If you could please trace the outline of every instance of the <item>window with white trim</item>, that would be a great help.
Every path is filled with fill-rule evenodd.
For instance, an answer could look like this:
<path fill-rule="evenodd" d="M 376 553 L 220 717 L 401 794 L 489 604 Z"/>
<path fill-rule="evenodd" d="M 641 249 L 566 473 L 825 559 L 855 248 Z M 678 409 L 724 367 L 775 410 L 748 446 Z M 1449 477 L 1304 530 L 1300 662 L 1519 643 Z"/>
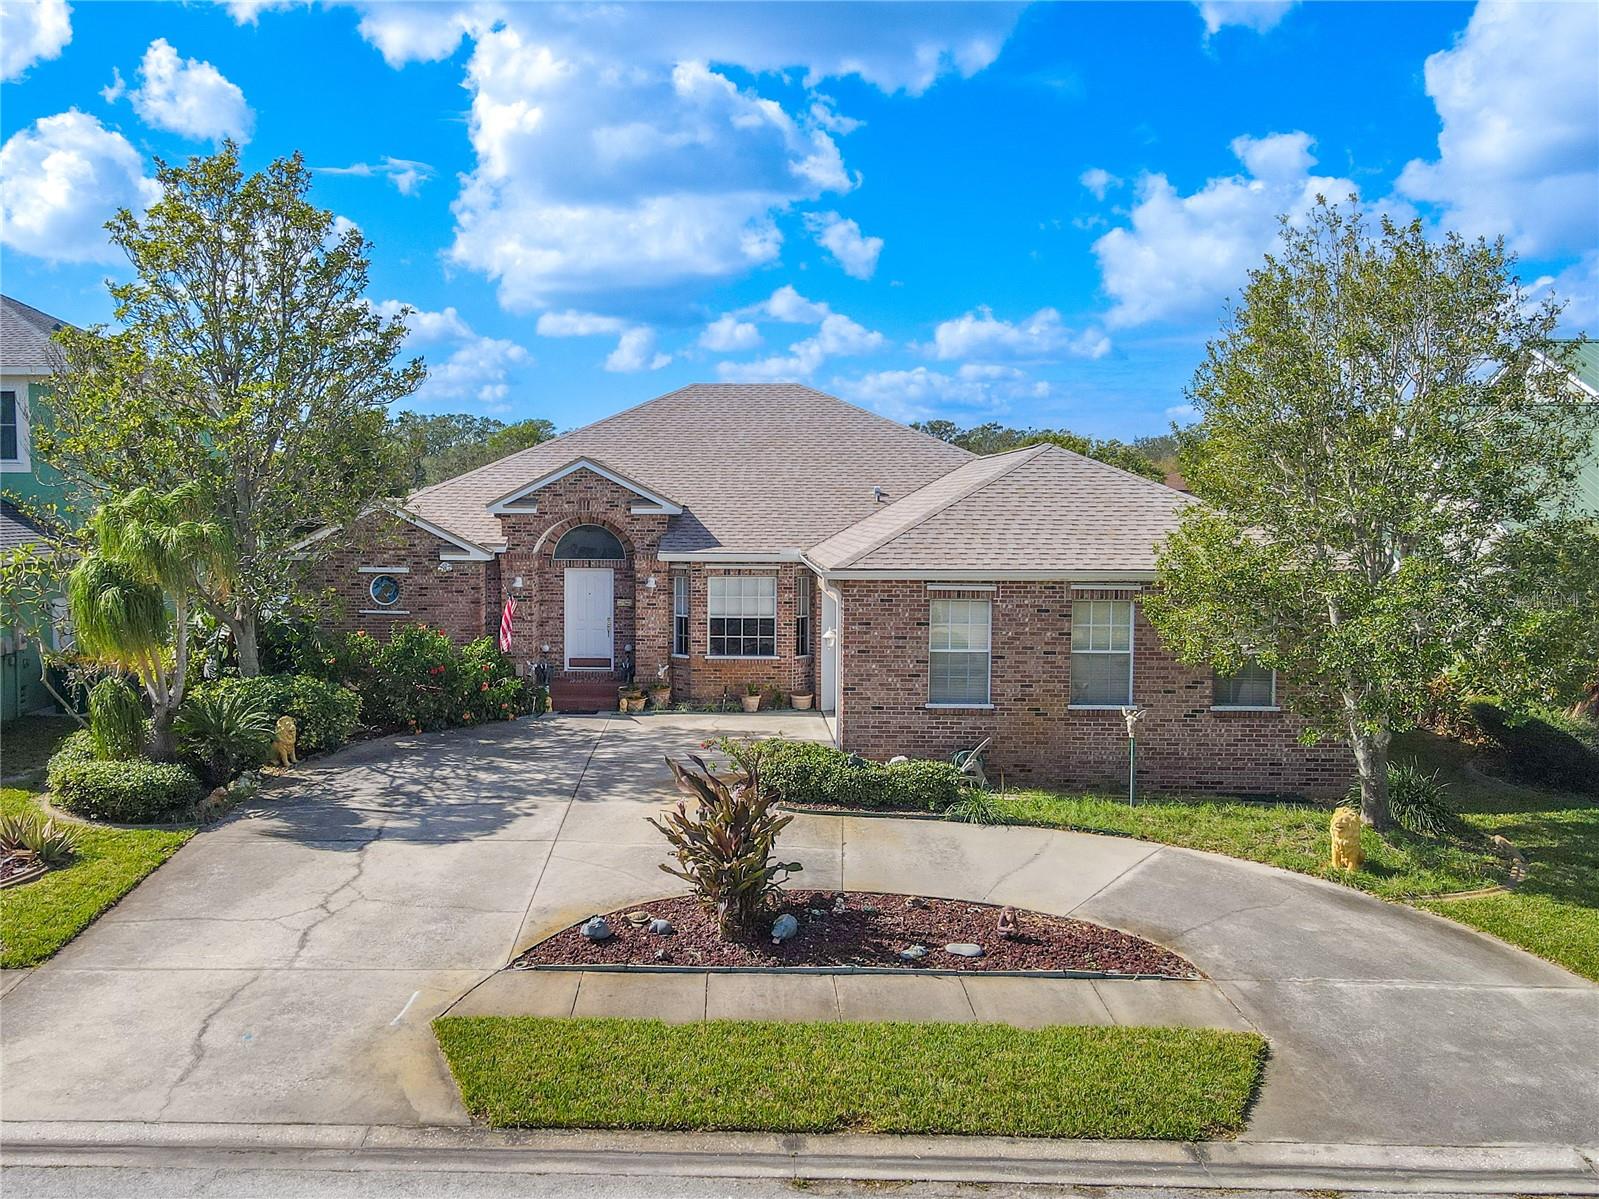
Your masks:
<path fill-rule="evenodd" d="M 812 583 L 811 576 L 801 572 L 796 579 L 795 655 L 802 658 L 811 656 L 811 627 Z"/>
<path fill-rule="evenodd" d="M 8 462 L 19 462 L 21 457 L 20 416 L 16 393 L 11 390 L 0 391 L 0 460 Z"/>
<path fill-rule="evenodd" d="M 775 575 L 752 575 L 746 576 L 714 575 L 708 578 L 708 655 L 712 657 L 775 657 L 777 603 Z"/>
<path fill-rule="evenodd" d="M 1132 704 L 1132 640 L 1133 606 L 1131 601 L 1075 600 L 1072 607 L 1071 705 L 1087 707 L 1124 707 Z"/>
<path fill-rule="evenodd" d="M 991 605 L 988 599 L 935 598 L 930 601 L 929 624 L 929 704 L 962 706 L 987 705 L 990 701 Z"/>
<path fill-rule="evenodd" d="M 1236 673 L 1229 675 L 1216 672 L 1213 677 L 1213 707 L 1220 708 L 1262 709 L 1276 707 L 1275 686 L 1275 672 L 1254 661 L 1249 661 Z"/>
<path fill-rule="evenodd" d="M 690 629 L 689 589 L 690 581 L 688 574 L 679 572 L 673 575 L 674 628 L 673 637 L 673 655 L 686 657 L 689 653 Z"/>

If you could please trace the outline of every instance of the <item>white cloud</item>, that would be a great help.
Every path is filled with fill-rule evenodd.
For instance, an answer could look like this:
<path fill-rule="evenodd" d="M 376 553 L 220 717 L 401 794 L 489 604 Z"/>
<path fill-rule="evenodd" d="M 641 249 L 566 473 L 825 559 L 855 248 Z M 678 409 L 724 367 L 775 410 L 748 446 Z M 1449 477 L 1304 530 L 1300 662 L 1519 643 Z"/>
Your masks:
<path fill-rule="evenodd" d="M 225 5 L 231 17 L 239 25 L 256 25 L 262 12 L 286 11 L 302 5 L 309 6 L 310 0 L 225 0 Z"/>
<path fill-rule="evenodd" d="M 996 318 L 988 307 L 982 307 L 958 317 L 942 322 L 935 329 L 931 351 L 934 357 L 943 360 L 997 356 L 1045 359 L 1065 355 L 1098 359 L 1110 351 L 1110 341 L 1102 331 L 1095 329 L 1074 332 L 1065 326 L 1058 311 L 1047 307 L 1018 322 L 1013 323 Z"/>
<path fill-rule="evenodd" d="M 564 311 L 543 313 L 535 326 L 539 335 L 554 338 L 586 337 L 604 335 L 618 336 L 617 344 L 604 363 L 604 370 L 627 373 L 650 369 L 659 369 L 671 361 L 671 355 L 653 353 L 656 334 L 649 326 L 632 324 L 618 317 L 568 309 Z"/>
<path fill-rule="evenodd" d="M 755 324 L 739 320 L 734 314 L 726 314 L 707 325 L 698 338 L 698 346 L 716 352 L 736 352 L 753 348 L 761 343 L 762 337 Z"/>
<path fill-rule="evenodd" d="M 318 167 L 314 169 L 322 174 L 386 178 L 403 195 L 411 195 L 434 174 L 434 169 L 429 163 L 386 156 L 378 163 L 357 162 L 345 167 Z"/>
<path fill-rule="evenodd" d="M 1234 25 L 1264 33 L 1275 27 L 1294 5 L 1295 0 L 1197 0 L 1197 6 L 1205 25 L 1207 37 L 1215 35 L 1225 26 Z"/>
<path fill-rule="evenodd" d="M 1165 415 L 1172 420 L 1182 423 L 1192 422 L 1198 418 L 1198 409 L 1191 404 L 1184 404 L 1165 408 Z"/>
<path fill-rule="evenodd" d="M 41 119 L 10 137 L 0 149 L 0 176 L 7 182 L 0 190 L 0 244 L 49 261 L 112 262 L 121 257 L 109 242 L 103 226 L 120 206 L 142 211 L 160 195 L 157 183 L 143 175 L 143 159 L 122 134 L 106 129 L 96 118 L 73 109 Z"/>
<path fill-rule="evenodd" d="M 446 407 L 466 402 L 484 406 L 489 412 L 508 409 L 509 375 L 513 369 L 532 365 L 533 358 L 524 347 L 511 340 L 479 336 L 452 305 L 440 311 L 413 309 L 403 318 L 410 332 L 406 347 L 421 350 L 428 367 L 428 377 L 414 398 L 420 406 Z M 392 298 L 372 306 L 384 318 L 399 315 L 406 306 Z"/>
<path fill-rule="evenodd" d="M 1410 161 L 1400 176 L 1397 189 L 1407 197 L 1439 205 L 1442 222 L 1468 235 L 1505 236 L 1516 250 L 1529 254 L 1580 252 L 1599 245 L 1599 55 L 1599 15 L 1591 4 L 1521 4 L 1482 0 L 1455 46 L 1429 56 L 1425 68 L 1426 91 L 1435 103 L 1441 123 L 1436 161 Z"/>
<path fill-rule="evenodd" d="M 162 37 L 150 43 L 139 69 L 140 86 L 127 93 L 137 114 L 151 126 L 193 138 L 217 141 L 230 137 L 242 143 L 248 141 L 254 125 L 254 115 L 239 88 L 223 76 L 211 63 L 194 59 L 181 59 L 174 47 Z"/>
<path fill-rule="evenodd" d="M 718 364 L 718 374 L 725 379 L 748 381 L 804 378 L 810 376 L 830 358 L 869 354 L 882 348 L 886 341 L 881 333 L 866 328 L 847 316 L 833 312 L 826 302 L 808 300 L 788 284 L 774 292 L 769 299 L 739 312 L 736 316 L 759 316 L 778 322 L 817 325 L 815 334 L 790 344 L 787 355 L 776 355 L 751 362 L 723 362 Z"/>
<path fill-rule="evenodd" d="M 1599 332 L 1599 248 L 1590 251 L 1555 275 L 1541 276 L 1528 286 L 1529 297 L 1534 303 L 1541 302 L 1550 292 L 1564 304 L 1560 317 L 1559 330 L 1570 337 L 1582 332 L 1591 335 Z"/>
<path fill-rule="evenodd" d="M 875 272 L 879 255 L 884 243 L 881 237 L 863 237 L 857 221 L 844 219 L 836 212 L 806 214 L 805 221 L 817 244 L 826 249 L 849 276 L 859 279 L 870 279 Z"/>
<path fill-rule="evenodd" d="M 835 377 L 828 386 L 837 394 L 893 418 L 908 421 L 956 410 L 987 415 L 1005 411 L 1013 402 L 1035 401 L 1049 397 L 1050 384 L 1035 380 L 1013 367 L 965 366 L 953 374 L 919 366 L 912 369 L 871 372 L 851 378 Z"/>
<path fill-rule="evenodd" d="M 855 127 L 816 87 L 824 79 L 854 75 L 885 91 L 919 94 L 945 78 L 970 76 L 993 61 L 1016 22 L 1019 6 L 884 6 L 865 20 L 820 20 L 799 6 L 675 5 L 530 5 L 392 3 L 360 4 L 362 33 L 392 65 L 447 57 L 468 42 L 469 136 L 476 159 L 456 202 L 451 259 L 496 281 L 502 304 L 517 311 L 582 305 L 600 295 L 620 310 L 679 299 L 682 290 L 738 276 L 778 258 L 782 243 L 776 219 L 796 205 L 849 191 L 858 184 L 835 139 Z M 794 103 L 772 99 L 769 78 L 791 84 L 798 73 L 808 91 Z M 871 238 L 843 244 L 847 270 L 866 271 Z"/>
<path fill-rule="evenodd" d="M 1277 238 L 1279 214 L 1301 217 L 1319 193 L 1338 201 L 1358 190 L 1350 179 L 1312 175 L 1311 137 L 1302 132 L 1236 138 L 1230 146 L 1250 173 L 1213 178 L 1191 195 L 1180 195 L 1163 174 L 1142 177 L 1128 226 L 1111 230 L 1094 242 L 1104 289 L 1113 302 L 1106 321 L 1116 328 L 1157 320 L 1214 314 L 1223 297 L 1237 288 Z"/>
<path fill-rule="evenodd" d="M 1121 186 L 1123 180 L 1103 168 L 1095 167 L 1086 170 L 1079 176 L 1079 182 L 1099 199 L 1103 200 L 1108 191 L 1115 187 Z"/>
<path fill-rule="evenodd" d="M 69 6 L 62 0 L 6 0 L 0 7 L 0 80 L 16 81 L 36 62 L 56 59 L 72 38 Z"/>

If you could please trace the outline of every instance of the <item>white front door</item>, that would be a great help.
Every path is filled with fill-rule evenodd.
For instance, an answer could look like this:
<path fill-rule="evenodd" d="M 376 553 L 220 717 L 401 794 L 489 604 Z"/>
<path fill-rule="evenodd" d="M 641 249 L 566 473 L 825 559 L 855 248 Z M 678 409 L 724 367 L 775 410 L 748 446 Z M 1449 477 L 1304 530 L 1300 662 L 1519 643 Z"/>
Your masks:
<path fill-rule="evenodd" d="M 825 591 L 822 595 L 821 618 L 822 629 L 818 707 L 821 711 L 832 712 L 836 710 L 839 625 L 838 603 L 832 596 Z"/>
<path fill-rule="evenodd" d="M 614 575 L 611 569 L 569 568 L 565 571 L 565 655 L 567 668 L 611 669 L 613 663 L 613 636 L 612 629 L 614 586 Z"/>

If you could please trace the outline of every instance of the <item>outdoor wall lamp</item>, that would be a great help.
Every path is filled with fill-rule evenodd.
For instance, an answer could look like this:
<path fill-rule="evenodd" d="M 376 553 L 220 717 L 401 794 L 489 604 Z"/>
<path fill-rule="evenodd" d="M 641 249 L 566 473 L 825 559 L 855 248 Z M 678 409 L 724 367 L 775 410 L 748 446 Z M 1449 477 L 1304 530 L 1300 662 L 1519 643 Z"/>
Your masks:
<path fill-rule="evenodd" d="M 646 590 L 654 591 L 657 587 L 657 583 L 656 576 L 652 574 L 647 577 L 645 584 Z"/>

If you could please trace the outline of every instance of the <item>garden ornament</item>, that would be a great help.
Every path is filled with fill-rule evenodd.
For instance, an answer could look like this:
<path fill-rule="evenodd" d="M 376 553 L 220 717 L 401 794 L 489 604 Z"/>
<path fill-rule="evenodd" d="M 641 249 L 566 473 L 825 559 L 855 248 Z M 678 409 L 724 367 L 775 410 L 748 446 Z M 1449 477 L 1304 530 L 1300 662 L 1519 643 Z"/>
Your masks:
<path fill-rule="evenodd" d="M 772 940 L 774 944 L 783 942 L 794 937 L 799 931 L 798 920 L 792 915 L 786 913 L 779 916 L 773 923 L 771 931 Z"/>
<path fill-rule="evenodd" d="M 610 927 L 604 918 L 598 915 L 593 915 L 580 926 L 580 934 L 587 939 L 594 942 L 604 941 L 610 938 L 612 934 Z"/>
<path fill-rule="evenodd" d="M 1130 807 L 1136 803 L 1137 756 L 1136 745 L 1136 727 L 1147 713 L 1148 709 L 1142 706 L 1135 705 L 1122 707 L 1120 711 L 1125 721 L 1129 745 L 1128 770 L 1128 799 Z"/>
<path fill-rule="evenodd" d="M 997 921 L 996 930 L 999 936 L 1005 939 L 1012 939 L 1018 931 L 1018 923 L 1017 914 L 1013 906 L 1008 905 L 1002 908 Z"/>
<path fill-rule="evenodd" d="M 297 762 L 296 746 L 297 738 L 297 728 L 294 718 L 288 715 L 283 715 L 276 721 L 274 739 L 271 749 L 273 761 L 279 766 L 285 768 Z"/>
<path fill-rule="evenodd" d="M 1362 818 L 1359 812 L 1349 807 L 1339 807 L 1333 814 L 1330 821 L 1331 859 L 1333 869 L 1356 870 L 1360 868 L 1364 859 L 1361 837 Z"/>

